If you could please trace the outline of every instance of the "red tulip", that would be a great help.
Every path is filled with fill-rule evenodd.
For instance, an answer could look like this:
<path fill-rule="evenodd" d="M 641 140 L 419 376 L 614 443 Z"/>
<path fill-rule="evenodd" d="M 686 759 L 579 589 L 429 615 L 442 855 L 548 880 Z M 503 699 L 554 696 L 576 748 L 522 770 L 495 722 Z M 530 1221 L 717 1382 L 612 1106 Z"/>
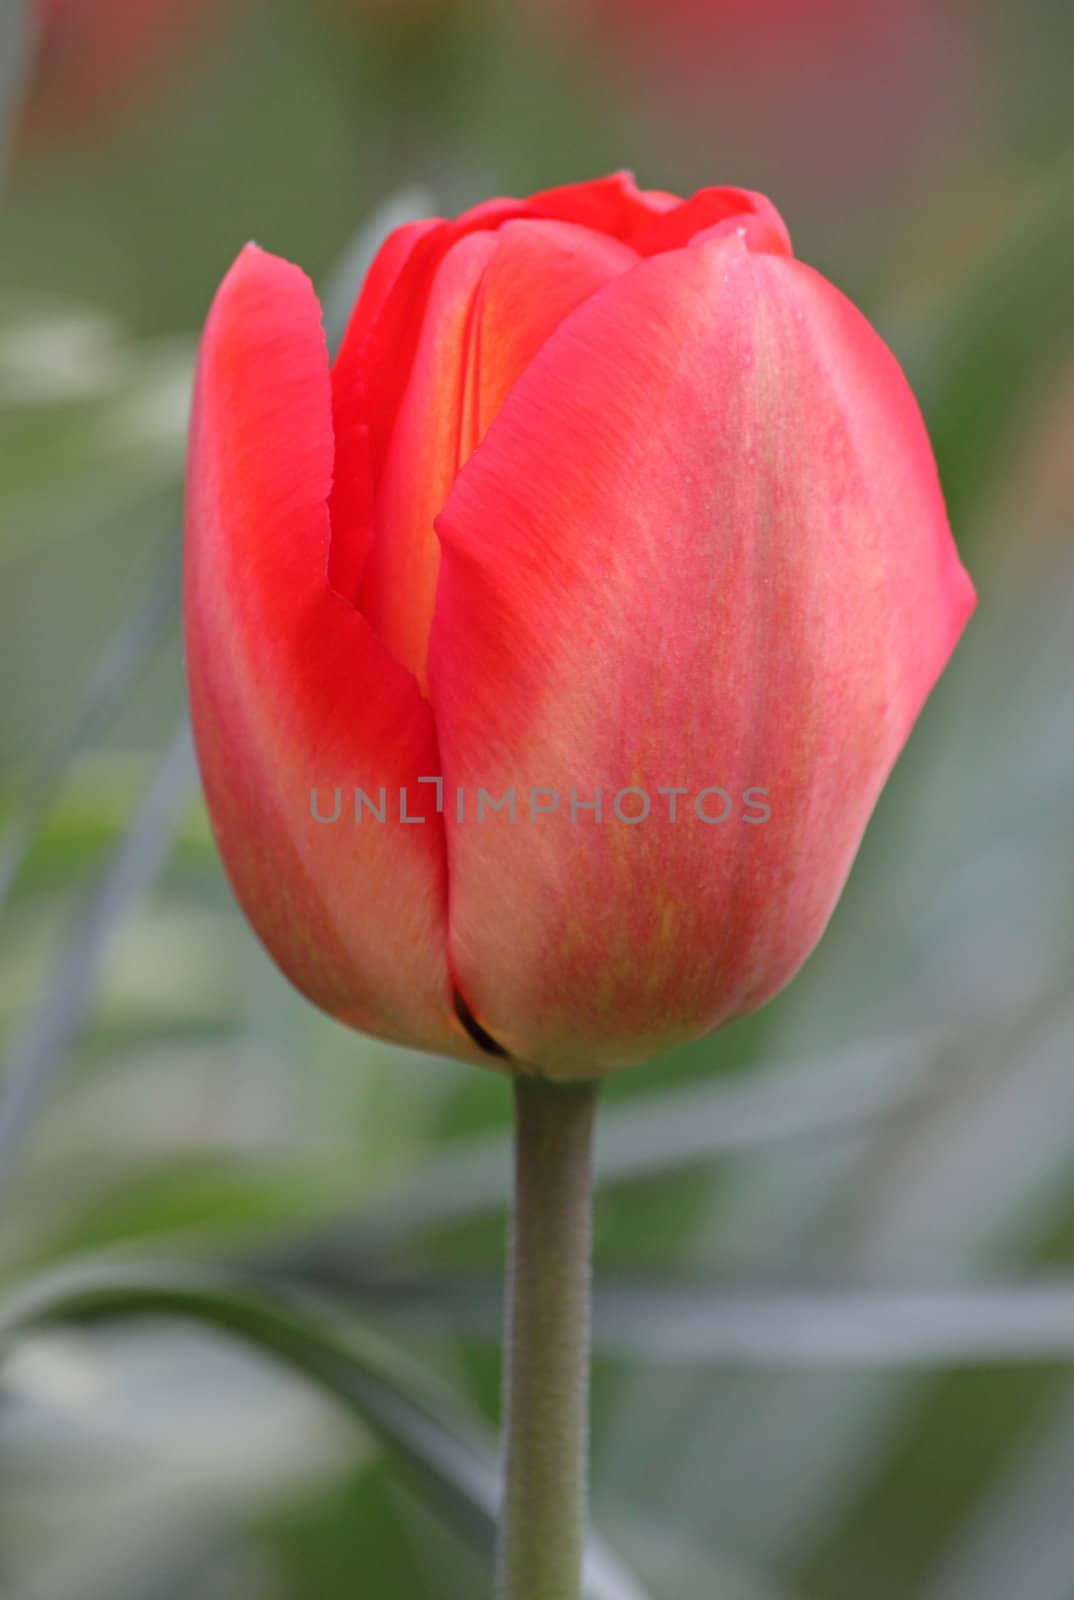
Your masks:
<path fill-rule="evenodd" d="M 398 229 L 376 257 L 331 371 L 313 288 L 298 267 L 248 246 L 220 287 L 203 339 L 191 434 L 185 611 L 194 726 L 211 816 L 238 899 L 277 963 L 310 999 L 348 1024 L 422 1048 L 569 1076 L 593 1075 L 699 1035 L 764 1002 L 786 983 L 820 938 L 883 783 L 975 603 L 956 555 L 922 419 L 894 357 L 844 296 L 793 256 L 780 217 L 760 195 L 711 188 L 684 202 L 617 176 Z"/>

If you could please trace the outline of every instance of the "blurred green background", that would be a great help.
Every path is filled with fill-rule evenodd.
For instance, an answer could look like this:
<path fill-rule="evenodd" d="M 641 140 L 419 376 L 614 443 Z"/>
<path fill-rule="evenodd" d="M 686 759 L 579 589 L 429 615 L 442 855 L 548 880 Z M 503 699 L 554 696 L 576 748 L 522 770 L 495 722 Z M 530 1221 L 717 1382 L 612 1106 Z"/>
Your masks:
<path fill-rule="evenodd" d="M 604 1540 L 591 1591 L 604 1600 L 1066 1600 L 1074 1596 L 1074 356 L 1074 13 L 1066 2 L 858 5 L 846 1 L 280 0 L 257 4 L 5 0 L 0 36 L 4 185 L 0 206 L 0 897 L 0 1339 L 0 1595 L 5 1600 L 344 1600 L 487 1595 L 509 1103 L 504 1079 L 351 1037 L 298 1000 L 264 957 L 231 899 L 212 848 L 186 740 L 177 605 L 184 427 L 197 333 L 216 283 L 247 238 L 306 266 L 338 331 L 377 238 L 395 221 L 627 166 L 653 188 L 739 183 L 771 193 L 802 255 L 851 294 L 891 342 L 920 397 L 980 609 L 886 790 L 829 934 L 794 985 L 758 1015 L 609 1086 L 599 1141 L 593 1503 Z M 154 13 L 147 41 L 130 46 L 131 18 Z"/>

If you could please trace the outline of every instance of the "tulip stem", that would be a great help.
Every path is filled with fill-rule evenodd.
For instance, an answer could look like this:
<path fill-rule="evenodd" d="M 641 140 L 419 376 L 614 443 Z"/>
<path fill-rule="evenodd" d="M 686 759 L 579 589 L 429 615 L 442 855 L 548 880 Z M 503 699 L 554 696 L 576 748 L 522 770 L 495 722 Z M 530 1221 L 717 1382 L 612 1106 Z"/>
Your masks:
<path fill-rule="evenodd" d="M 581 1600 L 586 1522 L 593 1131 L 599 1084 L 562 1085 L 522 1074 L 515 1079 L 515 1191 L 509 1250 L 504 1359 L 505 1482 L 498 1557 L 498 1600 Z"/>

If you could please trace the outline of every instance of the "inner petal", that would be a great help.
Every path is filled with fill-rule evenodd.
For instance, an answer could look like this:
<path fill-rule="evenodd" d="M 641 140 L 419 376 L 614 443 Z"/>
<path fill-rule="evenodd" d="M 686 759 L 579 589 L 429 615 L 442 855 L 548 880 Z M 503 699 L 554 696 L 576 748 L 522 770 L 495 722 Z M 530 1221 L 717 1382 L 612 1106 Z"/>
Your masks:
<path fill-rule="evenodd" d="M 396 419 L 380 482 L 376 486 L 375 533 L 359 596 L 359 607 L 395 657 L 414 674 L 426 692 L 426 656 L 435 602 L 441 550 L 433 526 L 459 470 L 481 442 L 515 382 L 565 317 L 606 283 L 638 262 L 631 247 L 575 223 L 521 219 L 503 224 L 497 232 L 472 233 L 457 242 L 444 258 L 433 283 L 410 376 Z"/>
<path fill-rule="evenodd" d="M 738 224 L 748 233 L 750 248 L 781 254 L 792 254 L 790 240 L 785 226 L 776 209 L 765 196 L 755 192 L 731 187 L 715 187 L 698 191 L 691 198 L 668 210 L 632 238 L 632 245 L 641 256 L 648 256 L 684 247 L 700 235 L 710 234 L 721 225 Z"/>

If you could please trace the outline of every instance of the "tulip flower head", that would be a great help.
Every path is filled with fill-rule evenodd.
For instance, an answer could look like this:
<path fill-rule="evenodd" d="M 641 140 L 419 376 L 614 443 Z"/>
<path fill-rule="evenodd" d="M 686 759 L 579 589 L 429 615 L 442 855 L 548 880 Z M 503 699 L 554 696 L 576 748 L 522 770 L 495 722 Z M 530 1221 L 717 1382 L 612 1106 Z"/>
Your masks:
<path fill-rule="evenodd" d="M 879 792 L 975 603 L 956 554 L 922 417 L 893 355 L 841 292 L 794 258 L 782 219 L 761 195 L 715 187 L 684 201 L 619 175 L 399 228 L 372 264 L 337 359 L 330 366 L 314 290 L 299 268 L 250 245 L 221 284 L 202 341 L 190 443 L 185 619 L 193 721 L 207 800 L 223 860 L 248 918 L 281 968 L 311 1000 L 347 1024 L 421 1049 L 560 1078 L 593 1077 L 703 1034 L 760 1005 L 787 984 L 817 942 L 838 898 Z"/>

